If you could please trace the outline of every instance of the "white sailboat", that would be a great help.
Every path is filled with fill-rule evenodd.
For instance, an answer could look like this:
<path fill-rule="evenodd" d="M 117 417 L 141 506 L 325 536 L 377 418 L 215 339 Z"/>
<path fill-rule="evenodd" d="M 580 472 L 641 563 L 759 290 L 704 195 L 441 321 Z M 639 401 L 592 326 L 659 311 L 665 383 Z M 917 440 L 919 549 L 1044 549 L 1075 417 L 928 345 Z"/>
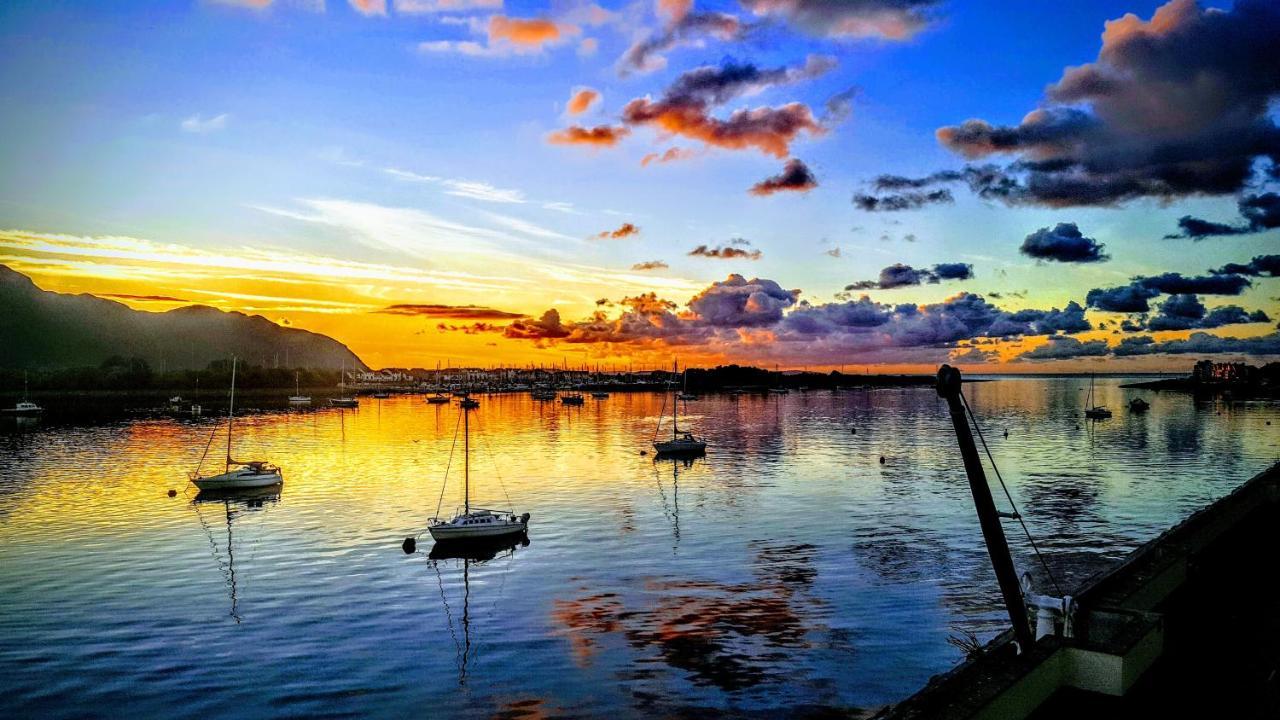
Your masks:
<path fill-rule="evenodd" d="M 1094 377 L 1091 373 L 1089 393 L 1086 402 L 1086 408 L 1084 412 L 1084 417 L 1092 419 L 1104 419 L 1112 417 L 1113 413 L 1107 407 L 1100 405 L 1094 405 Z"/>
<path fill-rule="evenodd" d="M 673 392 L 672 401 L 672 439 L 662 441 L 656 441 L 652 444 L 659 456 L 673 456 L 682 455 L 687 456 L 704 454 L 707 446 L 706 440 L 697 438 L 690 432 L 681 432 L 678 427 L 678 409 L 679 399 L 677 394 Z M 673 363 L 673 374 L 676 374 L 678 366 Z"/>
<path fill-rule="evenodd" d="M 24 370 L 24 391 L 23 400 L 17 403 L 11 408 L 4 408 L 1 412 L 6 415 L 23 416 L 36 416 L 43 413 L 43 408 L 36 404 L 29 401 L 28 395 L 29 391 L 27 374 Z"/>
<path fill-rule="evenodd" d="M 340 379 L 340 396 L 336 398 L 330 398 L 329 402 L 331 406 L 345 408 L 356 408 L 359 404 L 357 398 L 347 396 L 345 388 L 345 359 L 344 357 Z"/>
<path fill-rule="evenodd" d="M 295 370 L 295 395 L 288 397 L 288 403 L 296 405 L 303 405 L 311 403 L 311 397 L 301 395 L 300 390 L 299 372 Z"/>
<path fill-rule="evenodd" d="M 464 506 L 450 519 L 432 518 L 428 529 L 435 542 L 446 542 L 482 541 L 504 536 L 520 535 L 526 532 L 530 515 L 526 513 L 518 516 L 511 510 L 496 510 L 471 507 L 470 501 L 469 458 L 469 416 L 471 408 L 463 404 L 462 409 L 464 421 Z"/>
<path fill-rule="evenodd" d="M 282 473 L 279 467 L 263 461 L 235 461 L 232 456 L 232 449 L 234 430 L 234 395 L 237 359 L 233 356 L 233 361 L 227 429 L 228 436 L 224 472 L 216 475 L 205 476 L 200 474 L 200 466 L 189 474 L 191 482 L 201 490 L 218 490 L 267 487 L 283 483 Z"/>

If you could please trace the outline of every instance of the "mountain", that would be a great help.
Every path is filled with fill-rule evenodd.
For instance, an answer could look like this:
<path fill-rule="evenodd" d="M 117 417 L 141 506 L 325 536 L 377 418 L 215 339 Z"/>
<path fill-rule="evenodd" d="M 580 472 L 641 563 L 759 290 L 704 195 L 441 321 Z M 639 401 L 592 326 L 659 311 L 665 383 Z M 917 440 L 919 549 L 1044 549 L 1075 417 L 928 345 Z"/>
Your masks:
<path fill-rule="evenodd" d="M 321 369 L 338 369 L 345 363 L 348 370 L 364 370 L 368 367 L 342 343 L 323 335 L 275 324 L 263 317 L 196 305 L 156 313 L 134 310 L 120 303 L 86 294 L 72 295 L 41 290 L 26 276 L 0 264 L 0 368 L 55 368 L 95 366 L 111 356 L 140 357 L 156 369 L 203 369 L 211 362 L 235 354 L 247 362 L 269 367 L 275 364 Z"/>

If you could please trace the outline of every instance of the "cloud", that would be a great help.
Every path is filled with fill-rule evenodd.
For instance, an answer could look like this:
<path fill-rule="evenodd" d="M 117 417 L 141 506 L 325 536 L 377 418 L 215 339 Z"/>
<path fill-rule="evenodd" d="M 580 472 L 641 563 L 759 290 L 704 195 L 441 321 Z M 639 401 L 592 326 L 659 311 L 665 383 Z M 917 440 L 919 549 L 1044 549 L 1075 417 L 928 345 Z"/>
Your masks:
<path fill-rule="evenodd" d="M 601 98 L 600 93 L 590 88 L 583 88 L 574 92 L 567 104 L 566 109 L 569 114 L 574 115 L 581 114 L 585 112 Z"/>
<path fill-rule="evenodd" d="M 386 0 L 349 0 L 350 6 L 362 15 L 369 16 L 386 16 Z"/>
<path fill-rule="evenodd" d="M 185 132 L 196 134 L 205 134 L 224 130 L 231 115 L 223 113 L 206 119 L 200 114 L 196 114 L 188 117 L 180 123 L 180 128 Z"/>
<path fill-rule="evenodd" d="M 471 319 L 487 319 L 494 320 L 523 318 L 523 314 L 513 313 L 475 305 L 463 305 L 459 306 L 439 304 L 394 304 L 375 311 L 375 313 L 384 314 L 431 317 L 436 318 Z"/>
<path fill-rule="evenodd" d="M 693 4 L 692 0 L 656 0 L 656 7 L 658 12 L 669 19 L 670 21 L 677 22 L 682 19 L 690 13 Z"/>
<path fill-rule="evenodd" d="M 614 230 L 608 230 L 598 233 L 595 237 L 599 239 L 621 239 L 640 234 L 640 229 L 631 222 L 626 222 Z"/>
<path fill-rule="evenodd" d="M 1105 340 L 1096 340 L 1083 342 L 1071 336 L 1060 335 L 1048 337 L 1048 342 L 1018 356 L 1014 360 L 1055 360 L 1082 357 L 1098 357 L 1108 355 L 1109 347 Z"/>
<path fill-rule="evenodd" d="M 1143 196 L 1168 200 L 1193 195 L 1234 194 L 1246 185 L 1257 157 L 1280 161 L 1280 133 L 1269 111 L 1280 91 L 1280 75 L 1275 68 L 1275 38 L 1280 35 L 1280 6 L 1271 0 L 1238 0 L 1230 10 L 1202 9 L 1192 0 L 1171 0 L 1146 21 L 1131 14 L 1107 23 L 1097 61 L 1066 69 L 1059 80 L 1047 88 L 1047 100 L 1015 125 L 996 125 L 977 119 L 938 129 L 937 138 L 944 146 L 970 159 L 1000 154 L 1018 158 L 1003 170 L 1007 184 L 1005 202 L 1055 206 L 1112 205 Z"/>
<path fill-rule="evenodd" d="M 806 33 L 820 37 L 833 38 L 869 38 L 898 41 L 909 39 L 934 23 L 939 0 L 740 0 L 742 5 L 757 16 L 778 17 Z"/>
<path fill-rule="evenodd" d="M 443 187 L 446 194 L 494 203 L 511 204 L 522 204 L 527 202 L 523 192 L 517 189 L 499 188 L 481 181 L 454 179 L 420 174 L 396 168 L 384 168 L 385 173 L 400 180 L 411 182 L 437 184 Z"/>
<path fill-rule="evenodd" d="M 1230 263 L 1212 272 L 1216 274 L 1236 274 L 1257 277 L 1267 276 L 1272 277 L 1280 277 L 1280 255 L 1260 255 L 1255 257 L 1247 264 Z"/>
<path fill-rule="evenodd" d="M 1146 323 L 1145 329 L 1153 331 L 1199 329 L 1215 328 L 1226 325 L 1259 322 L 1269 322 L 1270 318 L 1261 310 L 1250 313 L 1236 305 L 1221 306 L 1208 310 L 1195 294 L 1175 294 L 1167 298 L 1159 307 L 1159 312 Z"/>
<path fill-rule="evenodd" d="M 156 302 L 179 303 L 192 302 L 186 299 L 176 297 L 161 295 L 139 295 L 115 293 L 101 293 L 98 297 L 110 298 L 135 301 L 140 302 Z"/>
<path fill-rule="evenodd" d="M 547 136 L 547 141 L 553 144 L 566 145 L 583 145 L 601 147 L 611 147 L 615 145 L 623 138 L 630 134 L 630 130 L 623 126 L 606 126 L 584 127 L 575 125 L 552 133 Z"/>
<path fill-rule="evenodd" d="M 703 321 L 714 327 L 753 327 L 774 324 L 782 319 L 783 310 L 794 305 L 799 297 L 799 291 L 784 289 L 772 280 L 753 278 L 749 280 L 738 274 L 730 274 L 726 280 L 714 283 L 689 301 L 689 309 Z"/>
<path fill-rule="evenodd" d="M 804 193 L 818 186 L 817 179 L 805 164 L 799 159 L 793 158 L 788 160 L 780 174 L 769 177 L 755 184 L 749 191 L 751 195 L 765 196 L 784 191 L 799 192 Z"/>
<path fill-rule="evenodd" d="M 550 309 L 537 319 L 528 319 L 516 320 L 505 328 L 504 335 L 509 338 L 524 339 L 559 339 L 569 337 L 570 331 L 562 325 L 558 310 Z"/>
<path fill-rule="evenodd" d="M 503 0 L 394 0 L 395 11 L 399 14 L 426 14 L 448 12 L 465 12 L 477 10 L 495 10 L 503 8 Z"/>
<path fill-rule="evenodd" d="M 641 166 L 644 167 L 652 163 L 665 163 L 696 157 L 699 153 L 677 147 L 672 147 L 661 153 L 650 153 L 645 155 L 641 161 Z"/>
<path fill-rule="evenodd" d="M 724 41 L 736 39 L 742 35 L 744 29 L 740 21 L 732 15 L 717 12 L 701 13 L 686 12 L 678 17 L 672 17 L 671 21 L 661 30 L 632 44 L 619 59 L 617 65 L 618 72 L 623 75 L 634 73 L 648 73 L 663 69 L 668 65 L 664 53 L 681 46 L 699 43 L 703 38 L 711 37 Z"/>
<path fill-rule="evenodd" d="M 1220 354 L 1264 356 L 1280 355 L 1280 333 L 1244 338 L 1219 336 L 1203 332 L 1193 332 L 1187 339 L 1175 339 L 1159 342 L 1150 336 L 1126 337 L 1102 354 L 1109 354 L 1116 357 L 1127 357 L 1165 354 L 1170 355 L 1216 355 Z M 1095 356 L 1099 354 L 1096 346 L 1082 347 L 1080 353 L 1073 353 L 1074 345 L 1060 345 L 1056 350 L 1039 352 L 1038 356 L 1029 359 L 1068 359 L 1084 355 Z M 1027 357 L 1027 352 L 1018 357 Z"/>
<path fill-rule="evenodd" d="M 1166 235 L 1164 239 L 1190 238 L 1198 241 L 1213 236 L 1226 236 L 1259 233 L 1271 229 L 1280 228 L 1280 193 L 1269 192 L 1259 194 L 1247 195 L 1239 200 L 1238 208 L 1244 222 L 1238 226 L 1204 220 L 1190 216 L 1182 216 L 1178 222 L 1181 233 Z"/>
<path fill-rule="evenodd" d="M 1126 313 L 1144 313 L 1150 310 L 1149 300 L 1159 295 L 1159 291 L 1135 284 L 1111 288 L 1097 288 L 1089 290 L 1086 296 L 1086 305 L 1099 310 Z"/>
<path fill-rule="evenodd" d="M 720 246 L 710 247 L 704 244 L 699 245 L 689 252 L 688 255 L 719 259 L 738 259 L 759 260 L 763 253 L 759 250 L 747 250 L 741 247 L 737 247 L 733 245 L 750 245 L 748 241 L 737 240 L 726 246 Z"/>
<path fill-rule="evenodd" d="M 523 47 L 541 50 L 544 46 L 562 41 L 566 36 L 579 34 L 580 30 L 577 26 L 569 24 L 561 24 L 546 18 L 515 18 L 502 15 L 490 16 L 487 32 L 490 45 L 506 42 L 518 47 Z"/>
<path fill-rule="evenodd" d="M 652 261 L 647 261 L 634 264 L 631 269 L 637 271 L 644 271 L 660 269 L 666 269 L 669 267 L 667 263 L 659 260 L 654 260 Z"/>
<path fill-rule="evenodd" d="M 891 289 L 909 286 L 916 286 L 926 282 L 933 284 L 952 279 L 961 280 L 973 278 L 972 265 L 961 263 L 945 263 L 934 265 L 932 269 L 917 269 L 900 262 L 882 269 L 877 280 L 859 281 L 846 286 L 845 291 L 877 289 Z"/>
<path fill-rule="evenodd" d="M 1141 276 L 1134 278 L 1134 283 L 1163 294 L 1183 294 L 1192 293 L 1222 295 L 1239 295 L 1253 284 L 1246 278 L 1234 275 L 1184 276 L 1180 273 L 1169 272 L 1154 276 Z"/>
<path fill-rule="evenodd" d="M 955 201 L 949 189 L 943 188 L 938 190 L 923 192 L 906 192 L 880 196 L 865 194 L 858 194 L 853 197 L 853 202 L 856 207 L 867 212 L 912 210 L 934 204 L 949 204 Z"/>
<path fill-rule="evenodd" d="M 1075 223 L 1060 223 L 1053 228 L 1044 227 L 1026 236 L 1019 250 L 1023 254 L 1037 259 L 1069 263 L 1081 263 L 1104 262 L 1111 258 L 1103 252 L 1105 245 L 1083 235 Z"/>

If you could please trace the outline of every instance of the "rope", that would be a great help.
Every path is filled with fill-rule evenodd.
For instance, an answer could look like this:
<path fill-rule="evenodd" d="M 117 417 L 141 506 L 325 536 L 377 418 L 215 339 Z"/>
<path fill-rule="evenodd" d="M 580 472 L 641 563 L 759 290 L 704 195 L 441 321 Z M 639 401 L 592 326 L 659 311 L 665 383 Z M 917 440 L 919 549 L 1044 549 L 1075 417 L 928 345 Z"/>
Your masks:
<path fill-rule="evenodd" d="M 494 467 L 494 471 L 507 503 L 507 507 L 514 513 L 514 506 L 506 490 L 499 471 L 496 456 L 488 443 L 480 423 L 479 414 L 477 414 L 477 421 L 478 429 L 481 441 L 484 445 L 484 449 L 489 455 L 489 457 Z"/>
<path fill-rule="evenodd" d="M 656 441 L 662 425 L 663 420 L 665 417 L 665 409 L 667 394 L 664 390 L 663 397 L 663 403 L 660 412 L 658 423 L 656 425 L 652 440 Z"/>
<path fill-rule="evenodd" d="M 206 447 L 197 466 L 191 475 L 198 475 L 201 467 L 207 456 L 207 454 L 211 446 L 219 426 L 216 423 L 210 433 Z"/>
<path fill-rule="evenodd" d="M 981 429 L 962 391 L 959 396 L 972 423 L 978 435 L 979 439 L 995 473 L 1002 489 L 1031 547 L 1054 587 L 1059 598 L 1063 596 L 1062 590 L 1054 574 L 1049 567 L 1032 536 L 1005 483 L 982 433 Z"/>
<path fill-rule="evenodd" d="M 456 442 L 458 430 L 458 426 L 461 421 L 461 413 L 458 420 L 455 423 L 455 431 L 452 442 L 449 458 L 447 462 L 445 477 L 442 486 L 435 513 L 436 520 L 440 517 L 440 508 L 442 504 L 444 494 L 447 487 L 447 482 L 453 456 L 456 446 Z"/>

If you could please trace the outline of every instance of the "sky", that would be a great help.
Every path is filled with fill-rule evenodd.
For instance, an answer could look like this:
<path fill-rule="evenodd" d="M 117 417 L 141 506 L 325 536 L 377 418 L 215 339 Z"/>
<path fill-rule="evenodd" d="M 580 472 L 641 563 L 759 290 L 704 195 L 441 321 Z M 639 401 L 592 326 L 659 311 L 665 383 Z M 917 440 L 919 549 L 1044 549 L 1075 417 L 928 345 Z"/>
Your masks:
<path fill-rule="evenodd" d="M 13 0 L 0 6 L 0 260 L 52 291 L 94 293 L 148 312 L 201 303 L 331 335 L 376 367 L 455 365 L 745 363 L 786 367 L 929 371 L 941 362 L 1008 372 L 1184 369 L 1201 357 L 1258 362 L 1280 358 L 1280 62 L 1280 4 L 1256 0 L 1210 6 L 1187 2 L 964 2 L 925 0 L 654 0 L 549 3 L 515 0 L 214 0 L 103 3 Z"/>

